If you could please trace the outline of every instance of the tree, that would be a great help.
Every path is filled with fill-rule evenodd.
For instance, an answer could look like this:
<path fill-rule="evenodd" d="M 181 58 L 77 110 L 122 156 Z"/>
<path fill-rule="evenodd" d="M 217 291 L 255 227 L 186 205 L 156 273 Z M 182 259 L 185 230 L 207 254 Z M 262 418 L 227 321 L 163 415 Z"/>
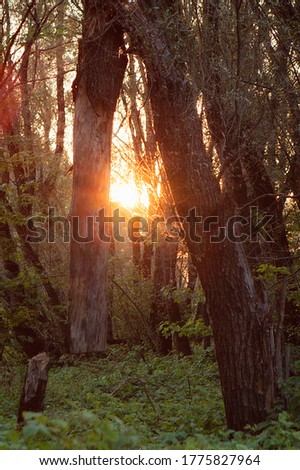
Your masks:
<path fill-rule="evenodd" d="M 131 11 L 131 17 L 126 19 L 134 46 L 143 58 L 147 69 L 156 134 L 167 175 L 179 215 L 186 218 L 191 208 L 196 208 L 199 215 L 206 220 L 208 226 L 199 228 L 198 235 L 202 237 L 201 244 L 187 238 L 188 246 L 194 257 L 199 276 L 206 295 L 212 326 L 228 425 L 231 429 L 237 429 L 264 420 L 274 404 L 275 394 L 272 342 L 272 323 L 265 288 L 262 283 L 255 280 L 243 245 L 225 239 L 213 244 L 211 236 L 216 239 L 236 211 L 236 205 L 224 187 L 220 186 L 212 166 L 212 161 L 204 145 L 201 129 L 201 121 L 197 112 L 197 93 L 190 80 L 184 56 L 185 47 L 191 36 L 182 16 L 180 3 L 176 1 L 159 1 L 154 10 L 149 1 L 140 1 L 138 7 Z"/>
<path fill-rule="evenodd" d="M 186 233 L 185 241 L 205 294 L 207 305 L 203 318 L 210 318 L 229 428 L 237 429 L 264 420 L 280 396 L 280 382 L 284 377 L 282 362 L 284 346 L 285 309 L 297 301 L 294 261 L 299 252 L 291 223 L 299 197 L 299 76 L 297 64 L 299 57 L 299 7 L 293 2 L 204 0 L 200 2 L 175 0 L 137 0 L 133 1 L 85 0 L 84 5 L 83 34 L 79 46 L 77 74 L 73 87 L 75 105 L 73 195 L 70 218 L 72 227 L 70 278 L 69 349 L 73 354 L 100 351 L 106 348 L 108 309 L 108 258 L 111 244 L 103 238 L 110 234 L 102 217 L 109 215 L 109 187 L 112 131 L 115 108 L 120 93 L 125 110 L 120 126 L 128 121 L 134 147 L 137 184 L 160 187 L 160 199 L 151 194 L 150 214 L 177 215 Z M 64 321 L 64 292 L 61 280 L 68 255 L 62 256 L 58 247 L 26 243 L 26 221 L 36 212 L 41 213 L 51 202 L 68 212 L 67 179 L 64 174 L 66 112 L 71 100 L 65 88 L 66 60 L 73 53 L 65 47 L 70 10 L 67 2 L 34 0 L 26 5 L 5 1 L 0 32 L 1 46 L 0 89 L 1 175 L 0 202 L 3 209 L 0 222 L 1 252 L 1 338 L 15 336 L 25 353 L 33 355 L 36 349 L 50 349 L 46 330 Z M 134 243 L 137 270 L 124 257 L 110 279 L 118 294 L 120 323 L 114 327 L 136 342 L 143 339 L 155 349 L 153 331 L 162 322 L 161 314 L 180 325 L 180 309 L 172 295 L 176 287 L 177 245 L 160 239 L 153 251 L 151 244 Z M 259 234 L 259 226 L 265 215 L 271 215 L 266 242 Z M 179 353 L 189 353 L 189 343 L 174 334 L 174 343 Z M 130 64 L 128 79 L 121 89 L 128 56 Z M 52 81 L 47 78 L 49 61 L 55 65 Z M 257 207 L 256 220 L 250 218 L 253 203 Z M 274 275 L 272 285 L 267 278 L 268 269 Z M 41 109 L 40 101 L 47 102 L 47 109 Z M 81 11 L 78 1 L 71 3 Z M 153 298 L 151 325 L 150 304 Z M 294 285 L 288 293 L 288 282 Z"/>
<path fill-rule="evenodd" d="M 134 56 L 130 56 L 128 71 L 127 86 L 123 85 L 124 92 L 122 96 L 126 113 L 129 114 L 129 124 L 136 162 L 136 182 L 138 187 L 146 186 L 149 198 L 148 217 L 159 215 L 166 220 L 174 215 L 172 197 L 157 149 L 151 106 L 148 98 L 149 94 L 148 85 L 145 73 L 145 67 L 141 60 L 137 60 Z M 151 316 L 151 325 L 156 341 L 156 348 L 159 353 L 168 354 L 172 349 L 172 338 L 166 338 L 160 333 L 159 328 L 162 321 L 167 319 L 171 322 L 183 323 L 179 305 L 170 296 L 166 297 L 162 293 L 162 289 L 176 289 L 176 266 L 178 250 L 178 243 L 167 242 L 160 236 L 155 246 L 151 240 L 151 234 L 141 243 L 141 237 L 137 231 L 132 243 L 133 255 L 133 262 L 140 272 L 146 277 L 151 275 L 151 262 L 153 257 L 152 279 L 153 283 L 153 296 Z M 191 350 L 188 338 L 174 333 L 173 337 L 175 348 L 178 354 L 191 355 Z M 161 165 L 161 175 L 155 174 L 155 165 Z M 156 193 L 160 182 L 160 196 Z M 126 94 L 131 102 L 129 107 L 127 103 Z"/>
<path fill-rule="evenodd" d="M 73 85 L 75 105 L 73 187 L 71 215 L 72 235 L 78 222 L 78 232 L 82 238 L 88 235 L 88 218 L 94 222 L 91 242 L 81 242 L 72 238 L 71 243 L 69 330 L 69 348 L 71 352 L 80 353 L 103 350 L 106 346 L 108 305 L 107 292 L 107 271 L 110 244 L 99 239 L 99 231 L 104 231 L 104 223 L 99 222 L 99 230 L 96 222 L 100 210 L 104 209 L 106 217 L 109 212 L 109 194 L 110 162 L 113 116 L 120 91 L 127 62 L 124 52 L 123 30 L 120 25 L 112 2 L 97 0 L 87 0 L 84 5 L 83 32 L 79 48 L 78 70 L 76 79 Z"/>
<path fill-rule="evenodd" d="M 6 326 L 6 340 L 15 337 L 25 353 L 31 356 L 51 345 L 54 336 L 48 335 L 49 318 L 47 309 L 51 304 L 51 315 L 55 315 L 61 307 L 62 292 L 51 277 L 49 266 L 45 261 L 45 251 L 28 242 L 26 222 L 45 202 L 41 203 L 43 193 L 41 189 L 46 181 L 47 175 L 41 171 L 41 162 L 43 155 L 44 136 L 40 135 L 39 115 L 36 111 L 35 100 L 40 90 L 39 86 L 44 81 L 38 82 L 37 77 L 44 59 L 39 53 L 40 46 L 45 41 L 43 34 L 51 30 L 51 20 L 55 18 L 55 13 L 61 2 L 54 1 L 47 5 L 37 1 L 33 1 L 25 5 L 20 5 L 16 2 L 4 2 L 1 26 L 0 120 L 1 144 L 1 217 L 1 254 L 3 258 L 4 274 L 1 283 L 4 293 L 4 301 L 0 312 Z M 43 323 L 43 334 L 38 328 Z"/>

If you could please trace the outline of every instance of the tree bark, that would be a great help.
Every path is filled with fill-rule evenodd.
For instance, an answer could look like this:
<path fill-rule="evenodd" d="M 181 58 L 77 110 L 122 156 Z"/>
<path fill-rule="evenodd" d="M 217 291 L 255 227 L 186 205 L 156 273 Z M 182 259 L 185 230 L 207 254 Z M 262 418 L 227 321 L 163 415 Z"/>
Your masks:
<path fill-rule="evenodd" d="M 111 146 L 113 117 L 127 62 L 122 50 L 124 46 L 122 29 L 117 22 L 112 1 L 90 0 L 85 2 L 83 36 L 80 45 L 78 72 L 73 87 L 75 102 L 74 145 L 73 188 L 71 216 L 72 237 L 71 244 L 69 332 L 69 352 L 78 353 L 95 352 L 105 350 L 107 341 L 107 326 L 108 304 L 107 292 L 108 260 L 110 243 L 99 240 L 99 231 L 104 230 L 103 224 L 97 222 L 99 211 L 104 209 L 105 215 L 109 215 L 109 190 Z M 92 240 L 83 242 L 74 239 L 74 225 L 78 223 L 80 237 L 86 237 L 88 233 L 88 220 L 90 216 L 94 226 L 90 233 Z"/>
<path fill-rule="evenodd" d="M 141 1 L 139 11 L 131 17 L 131 33 L 135 38 L 135 44 L 139 49 L 143 57 L 147 68 L 156 134 L 167 175 L 180 217 L 187 217 L 189 209 L 195 207 L 201 217 L 217 217 L 217 222 L 211 225 L 208 233 L 199 227 L 198 234 L 203 239 L 198 243 L 187 237 L 188 246 L 196 261 L 196 267 L 206 296 L 211 319 L 228 426 L 232 429 L 241 429 L 247 424 L 253 424 L 264 420 L 274 403 L 274 389 L 273 356 L 271 334 L 271 322 L 265 288 L 253 278 L 244 247 L 238 243 L 233 243 L 226 239 L 217 243 L 212 243 L 211 236 L 218 235 L 218 229 L 226 225 L 229 218 L 235 214 L 235 207 L 218 184 L 212 168 L 212 163 L 202 141 L 201 124 L 196 108 L 197 96 L 189 79 L 184 62 L 177 59 L 182 42 L 178 28 L 163 28 L 162 13 L 169 9 L 173 19 L 177 17 L 179 24 L 182 19 L 178 14 L 180 8 L 178 3 L 161 1 L 155 11 L 149 7 L 149 2 Z M 137 16 L 140 22 L 137 28 Z"/>
<path fill-rule="evenodd" d="M 25 381 L 19 407 L 17 420 L 21 425 L 24 420 L 23 413 L 28 411 L 35 412 L 41 412 L 44 408 L 44 401 L 48 378 L 48 373 L 50 366 L 50 357 L 44 352 L 35 356 L 29 360 Z"/>

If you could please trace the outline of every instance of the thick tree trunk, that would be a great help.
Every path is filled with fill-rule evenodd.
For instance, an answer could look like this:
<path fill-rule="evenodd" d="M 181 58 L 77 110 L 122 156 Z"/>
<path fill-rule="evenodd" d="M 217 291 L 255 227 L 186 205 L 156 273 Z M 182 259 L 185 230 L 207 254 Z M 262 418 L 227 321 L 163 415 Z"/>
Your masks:
<path fill-rule="evenodd" d="M 226 240 L 213 243 L 211 237 L 218 235 L 218 228 L 225 226 L 229 218 L 235 214 L 235 208 L 221 189 L 213 172 L 212 165 L 203 145 L 201 131 L 201 123 L 196 109 L 197 96 L 189 80 L 184 63 L 176 59 L 184 38 L 178 37 L 178 28 L 163 29 L 162 12 L 169 8 L 173 18 L 178 15 L 179 5 L 175 2 L 159 1 L 159 8 L 155 10 L 149 9 L 146 1 L 141 4 L 148 35 L 140 29 L 132 27 L 132 34 L 139 42 L 148 73 L 156 134 L 169 182 L 180 217 L 187 217 L 189 209 L 196 208 L 201 218 L 214 217 L 204 232 L 203 225 L 198 224 L 198 235 L 202 237 L 201 243 L 187 237 L 188 246 L 196 261 L 196 266 L 207 300 L 211 319 L 228 426 L 233 429 L 242 429 L 245 425 L 259 422 L 265 419 L 274 402 L 274 379 L 271 322 L 266 294 L 263 285 L 254 281 L 244 247 L 240 244 Z M 177 16 L 179 23 L 182 19 Z"/>
<path fill-rule="evenodd" d="M 269 142 L 273 121 L 269 125 L 269 131 L 260 132 L 259 137 L 255 139 L 253 132 L 253 122 L 257 119 L 253 104 L 258 97 L 250 95 L 252 106 L 245 110 L 245 104 L 242 97 L 247 96 L 246 86 L 240 83 L 240 75 L 246 76 L 251 74 L 248 61 L 253 48 L 245 31 L 243 41 L 237 40 L 236 49 L 236 80 L 226 84 L 226 80 L 222 70 L 218 66 L 222 61 L 224 52 L 222 44 L 221 31 L 222 12 L 221 7 L 222 3 L 214 0 L 205 0 L 203 4 L 203 51 L 202 56 L 205 70 L 203 92 L 208 125 L 221 162 L 223 167 L 223 179 L 226 190 L 239 208 L 239 214 L 249 218 L 251 205 L 257 206 L 260 215 L 265 214 L 272 217 L 268 225 L 268 234 L 272 240 L 267 243 L 254 242 L 248 243 L 246 250 L 253 268 L 266 261 L 281 267 L 291 265 L 289 247 L 283 215 L 284 203 L 284 198 L 278 198 L 271 176 L 271 172 L 265 164 L 264 150 Z M 282 82 L 286 82 L 288 57 L 285 52 L 290 49 L 281 44 L 276 50 L 276 61 L 274 65 L 275 81 L 272 97 L 275 103 L 280 104 L 282 110 L 282 99 L 276 96 Z M 283 330 L 276 328 L 274 332 L 276 337 L 275 346 L 274 371 L 276 381 L 282 382 L 282 358 L 281 343 L 283 339 Z M 238 38 L 241 33 L 240 28 L 245 28 L 249 18 L 248 5 L 235 3 L 236 31 Z M 234 105 L 228 106 L 224 99 L 224 90 L 228 89 L 227 96 L 230 90 L 235 91 Z M 281 292 L 277 300 L 276 310 L 282 312 L 282 297 Z M 271 58 L 274 54 L 274 49 L 269 45 Z M 297 105 L 297 99 L 295 95 L 291 101 Z M 290 172 L 294 166 L 290 158 Z M 294 121 L 293 130 L 299 128 Z M 275 117 L 277 113 L 273 107 L 272 113 Z M 293 96 L 291 92 L 286 94 L 289 97 Z M 292 131 L 293 137 L 297 133 Z M 250 118 L 252 112 L 254 118 Z M 291 108 L 291 119 L 293 113 Z"/>
<path fill-rule="evenodd" d="M 117 23 L 114 15 L 113 2 L 97 0 L 85 1 L 85 10 L 83 36 L 80 46 L 78 73 L 73 87 L 75 102 L 74 147 L 73 192 L 71 215 L 72 237 L 71 243 L 69 333 L 69 350 L 74 353 L 82 353 L 105 350 L 107 340 L 107 324 L 108 306 L 107 289 L 108 285 L 107 274 L 110 243 L 99 239 L 99 230 L 104 232 L 104 224 L 97 220 L 100 210 L 104 209 L 106 217 L 109 213 L 109 190 L 111 146 L 113 117 L 122 82 L 127 61 L 122 51 L 123 45 L 123 31 Z M 87 237 L 85 241 L 74 235 L 78 225 L 80 237 Z M 89 230 L 88 223 L 93 223 L 93 227 Z"/>
<path fill-rule="evenodd" d="M 203 243 L 198 244 L 188 239 L 189 249 L 196 257 L 196 266 L 206 297 L 211 317 L 228 425 L 234 429 L 241 429 L 244 425 L 264 420 L 268 409 L 273 405 L 274 391 L 269 310 L 262 286 L 256 286 L 248 263 L 244 247 L 226 240 L 218 244 L 212 244 L 207 235 L 202 230 L 198 233 L 203 237 Z M 199 214 L 205 217 L 218 215 L 218 227 L 225 226 L 229 218 L 234 215 L 234 209 L 227 215 L 218 190 L 214 187 L 213 178 L 201 162 L 195 162 L 195 178 L 198 167 L 200 178 L 194 179 L 192 170 L 182 163 L 190 153 L 190 142 L 193 142 L 193 158 L 197 154 L 203 158 L 203 147 L 199 138 L 199 131 L 194 127 L 198 120 L 196 110 L 190 112 L 182 126 L 174 126 L 174 115 L 178 119 L 185 112 L 177 110 L 179 89 L 174 93 L 169 92 L 164 96 L 163 88 L 153 87 L 152 99 L 158 121 L 157 132 L 166 169 L 179 213 L 182 217 L 186 217 L 189 209 L 196 207 Z M 164 115 L 163 126 L 159 117 L 168 104 L 170 112 L 169 117 Z M 190 192 L 188 188 L 193 188 L 195 192 Z M 213 230 L 210 235 L 217 235 Z M 182 102 L 187 101 L 181 96 Z M 175 101 L 170 104 L 173 96 Z M 169 87 L 175 87 L 170 82 Z"/>
<path fill-rule="evenodd" d="M 78 223 L 80 237 L 90 238 L 85 242 L 80 242 L 72 237 L 71 243 L 70 286 L 70 309 L 69 314 L 70 352 L 79 353 L 98 351 L 106 349 L 108 304 L 107 293 L 107 276 L 109 249 L 109 243 L 99 240 L 96 219 L 100 209 L 108 209 L 110 154 L 112 122 L 112 114 L 108 115 L 104 112 L 101 117 L 98 117 L 87 95 L 85 87 L 82 83 L 79 89 L 76 100 L 74 130 L 74 145 L 73 194 L 71 216 L 73 234 L 75 230 L 75 219 Z M 88 216 L 93 222 L 93 227 L 88 235 Z"/>

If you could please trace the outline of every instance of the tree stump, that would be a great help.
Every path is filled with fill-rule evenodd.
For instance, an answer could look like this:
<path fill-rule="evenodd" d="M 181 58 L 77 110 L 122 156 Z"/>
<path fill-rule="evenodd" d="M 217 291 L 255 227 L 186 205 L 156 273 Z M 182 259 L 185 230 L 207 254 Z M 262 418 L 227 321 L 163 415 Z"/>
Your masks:
<path fill-rule="evenodd" d="M 32 357 L 29 361 L 19 408 L 17 420 L 21 424 L 24 422 L 23 413 L 27 411 L 38 412 L 43 411 L 44 405 L 44 401 L 48 377 L 48 373 L 50 365 L 50 357 L 44 352 Z"/>

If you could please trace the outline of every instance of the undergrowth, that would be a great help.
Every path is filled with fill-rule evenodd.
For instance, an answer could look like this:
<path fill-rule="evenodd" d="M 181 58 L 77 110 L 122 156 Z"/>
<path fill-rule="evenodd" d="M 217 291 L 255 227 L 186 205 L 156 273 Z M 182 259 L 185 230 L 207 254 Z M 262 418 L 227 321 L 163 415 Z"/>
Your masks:
<path fill-rule="evenodd" d="M 3 364 L 0 369 L 1 374 L 0 397 L 1 402 L 0 435 L 0 449 L 297 449 L 300 445 L 300 418 L 296 404 L 299 391 L 299 377 L 293 377 L 287 389 L 291 395 L 290 402 L 293 406 L 289 412 L 280 409 L 264 423 L 245 432 L 234 432 L 226 428 L 223 405 L 216 363 L 210 350 L 197 349 L 192 357 L 178 358 L 174 355 L 157 357 L 140 347 L 130 349 L 118 346 L 110 348 L 105 358 L 83 358 L 64 355 L 50 369 L 44 414 L 27 413 L 24 428 L 18 429 L 16 425 L 16 414 L 25 371 L 24 365 L 9 367 Z"/>

